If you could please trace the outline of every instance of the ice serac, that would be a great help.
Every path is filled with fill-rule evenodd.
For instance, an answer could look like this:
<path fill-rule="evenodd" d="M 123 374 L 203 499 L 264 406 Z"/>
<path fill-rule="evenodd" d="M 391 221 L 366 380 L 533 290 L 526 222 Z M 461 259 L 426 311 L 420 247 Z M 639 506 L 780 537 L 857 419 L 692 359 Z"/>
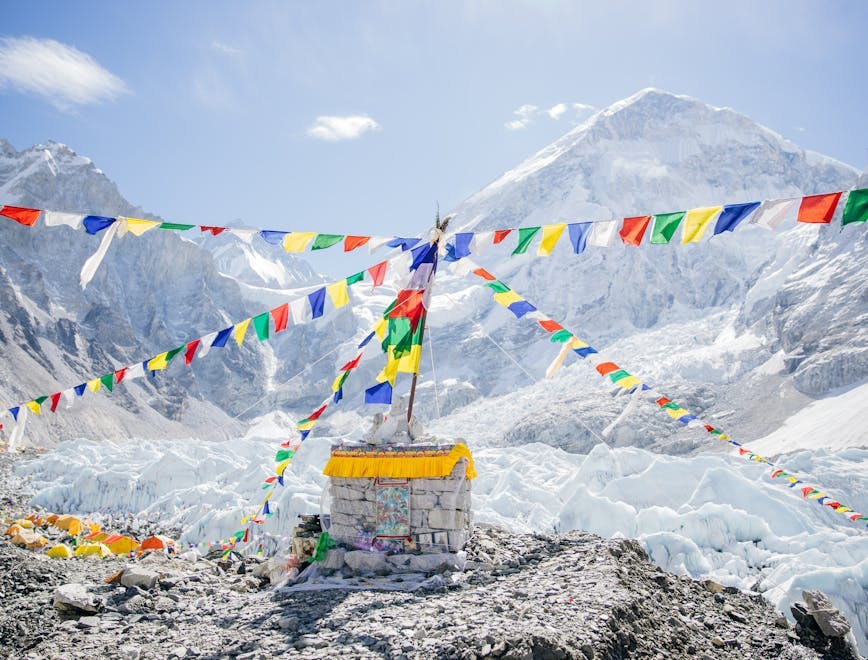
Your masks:
<path fill-rule="evenodd" d="M 144 359 L 262 311 L 292 296 L 292 289 L 321 280 L 303 260 L 272 249 L 270 256 L 235 239 L 196 242 L 198 227 L 184 234 L 156 229 L 138 238 L 130 236 L 115 241 L 91 284 L 82 292 L 78 275 L 86 258 L 95 251 L 101 238 L 63 227 L 45 227 L 41 222 L 28 229 L 12 222 L 0 222 L 0 395 L 0 408 L 14 405 L 26 398 L 55 392 Z M 320 340 L 304 341 L 305 330 L 293 327 L 268 344 L 249 339 L 242 349 L 225 349 L 219 357 L 195 361 L 190 369 L 171 367 L 169 373 L 125 383 L 110 395 L 85 393 L 89 401 L 79 409 L 46 416 L 28 426 L 28 439 L 38 442 L 81 436 L 106 438 L 187 436 L 222 437 L 239 429 L 232 419 L 264 396 L 274 378 L 279 381 L 302 368 L 321 347 Z M 0 203 L 63 211 L 156 218 L 125 200 L 113 182 L 89 160 L 64 145 L 52 142 L 19 151 L 5 141 L 0 142 Z M 326 336 L 349 321 L 345 313 L 320 325 Z M 270 401 L 271 407 L 285 406 L 285 400 Z M 230 258 L 229 240 L 235 241 L 235 251 Z M 247 416 L 264 412 L 254 407 Z M 294 342 L 303 348 L 287 350 Z M 328 377 L 324 370 L 313 379 Z"/>
<path fill-rule="evenodd" d="M 863 228 L 798 226 L 790 216 L 776 232 L 745 224 L 735 232 L 713 237 L 710 228 L 701 242 L 682 246 L 680 228 L 669 245 L 593 247 L 576 256 L 563 238 L 550 257 L 510 256 L 516 238 L 508 237 L 501 246 L 491 246 L 477 259 L 547 313 L 598 347 L 608 348 L 619 364 L 711 419 L 747 438 L 770 432 L 816 397 L 868 379 L 868 286 L 863 267 L 868 240 Z M 735 111 L 655 89 L 647 89 L 604 109 L 455 208 L 453 226 L 466 231 L 609 219 L 674 212 L 720 204 L 798 196 L 854 188 L 860 175 L 854 168 L 802 148 Z M 487 343 L 481 326 L 538 378 L 556 352 L 529 323 L 516 323 L 508 312 L 490 304 L 490 297 L 452 282 L 445 288 L 484 309 L 470 325 L 459 320 L 434 335 L 451 343 L 451 360 L 480 366 L 484 382 L 466 376 L 486 397 L 508 392 L 529 383 L 526 376 Z M 595 378 L 569 374 L 562 370 L 558 392 L 541 383 L 521 391 L 526 413 L 501 428 L 498 440 L 513 444 L 525 437 L 584 452 L 626 405 L 626 399 L 608 400 Z M 708 442 L 664 418 L 659 424 L 652 419 L 660 413 L 639 408 L 613 430 L 609 442 L 647 446 L 678 453 L 696 449 Z M 430 322 L 437 325 L 436 306 Z"/>

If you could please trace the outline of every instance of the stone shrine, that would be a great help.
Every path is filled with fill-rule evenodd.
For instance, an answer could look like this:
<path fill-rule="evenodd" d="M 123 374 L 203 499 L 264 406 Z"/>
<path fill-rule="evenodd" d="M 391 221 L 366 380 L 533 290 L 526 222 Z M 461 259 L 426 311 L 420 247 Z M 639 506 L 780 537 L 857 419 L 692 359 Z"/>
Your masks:
<path fill-rule="evenodd" d="M 339 443 L 332 447 L 329 460 L 323 472 L 329 477 L 326 532 L 340 547 L 330 552 L 324 567 L 333 570 L 346 566 L 355 573 L 368 572 L 380 573 L 435 570 L 456 565 L 456 553 L 462 550 L 467 540 L 471 521 L 471 480 L 476 476 L 470 451 L 464 443 L 441 443 L 423 433 L 421 426 L 413 417 L 408 423 L 405 400 L 396 399 L 387 417 L 377 413 L 373 426 L 361 443 Z"/>

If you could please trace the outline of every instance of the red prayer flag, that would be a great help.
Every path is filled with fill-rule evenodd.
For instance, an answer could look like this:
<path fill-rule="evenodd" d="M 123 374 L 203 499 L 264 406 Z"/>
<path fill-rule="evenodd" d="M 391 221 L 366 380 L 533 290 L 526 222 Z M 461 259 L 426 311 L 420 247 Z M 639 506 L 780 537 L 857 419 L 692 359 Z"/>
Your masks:
<path fill-rule="evenodd" d="M 651 219 L 651 216 L 638 216 L 623 219 L 623 223 L 619 233 L 623 243 L 636 246 L 640 244 Z"/>
<path fill-rule="evenodd" d="M 61 396 L 61 392 L 57 392 L 50 395 L 51 406 L 50 407 L 51 412 L 56 412 L 56 409 Z"/>
<path fill-rule="evenodd" d="M 840 502 L 834 501 L 830 501 L 832 502 L 826 502 L 825 505 L 830 507 L 831 508 L 835 509 L 841 506 Z"/>
<path fill-rule="evenodd" d="M 803 498 L 806 498 L 814 489 L 813 487 L 809 486 L 801 489 L 802 494 Z"/>
<path fill-rule="evenodd" d="M 387 261 L 382 262 L 366 270 L 371 276 L 373 284 L 372 286 L 372 290 L 383 283 L 387 267 Z"/>
<path fill-rule="evenodd" d="M 814 223 L 829 224 L 835 211 L 837 205 L 842 193 L 838 192 L 803 197 L 797 216 L 797 221 L 805 223 Z"/>
<path fill-rule="evenodd" d="M 201 232 L 210 232 L 214 237 L 225 231 L 227 229 L 224 227 L 213 226 L 209 226 L 199 225 Z"/>
<path fill-rule="evenodd" d="M 781 469 L 776 469 L 771 473 L 771 477 L 773 478 L 777 476 L 784 471 Z"/>
<path fill-rule="evenodd" d="M 201 339 L 195 339 L 187 344 L 185 354 L 185 364 L 190 365 L 201 342 Z"/>
<path fill-rule="evenodd" d="M 596 366 L 596 369 L 601 376 L 605 376 L 610 373 L 611 373 L 620 369 L 620 367 L 614 363 L 610 362 L 605 362 Z"/>
<path fill-rule="evenodd" d="M 344 251 L 347 252 L 351 251 L 368 243 L 370 239 L 370 236 L 345 236 L 344 243 Z"/>
<path fill-rule="evenodd" d="M 341 367 L 340 371 L 346 371 L 354 369 L 359 365 L 362 355 L 361 353 L 352 360 L 348 362 L 342 367 Z"/>
<path fill-rule="evenodd" d="M 126 367 L 115 371 L 114 373 L 115 377 L 115 382 L 117 383 L 121 383 L 124 379 L 127 368 Z"/>
<path fill-rule="evenodd" d="M 560 324 L 553 320 L 549 319 L 539 320 L 539 325 L 548 332 L 556 332 L 564 328 Z"/>
<path fill-rule="evenodd" d="M 249 528 L 247 530 L 246 528 L 243 536 L 242 541 L 242 542 L 247 543 L 249 540 Z"/>
<path fill-rule="evenodd" d="M 411 326 L 415 329 L 416 324 L 424 312 L 423 298 L 424 290 L 406 289 L 398 292 L 396 305 L 389 313 L 388 318 L 409 318 L 411 321 Z"/>
<path fill-rule="evenodd" d="M 704 427 L 710 434 L 714 429 L 711 425 L 705 424 Z"/>
<path fill-rule="evenodd" d="M 489 281 L 493 281 L 497 279 L 483 268 L 478 268 L 473 271 L 473 273 L 484 279 Z"/>
<path fill-rule="evenodd" d="M 41 212 L 40 210 L 27 208 L 4 205 L 0 210 L 0 214 L 26 226 L 31 226 L 35 224 Z"/>
<path fill-rule="evenodd" d="M 504 240 L 512 230 L 510 228 L 505 230 L 496 230 L 494 233 L 493 244 L 498 244 Z"/>
<path fill-rule="evenodd" d="M 671 402 L 671 400 L 665 397 L 660 397 L 660 398 L 656 400 L 656 403 L 661 407 Z"/>
<path fill-rule="evenodd" d="M 288 322 L 289 310 L 288 303 L 284 303 L 284 304 L 271 310 L 270 313 L 274 323 L 274 332 L 276 333 L 285 330 Z"/>
<path fill-rule="evenodd" d="M 308 416 L 307 420 L 317 420 L 322 414 L 325 410 L 329 404 L 325 404 Z"/>

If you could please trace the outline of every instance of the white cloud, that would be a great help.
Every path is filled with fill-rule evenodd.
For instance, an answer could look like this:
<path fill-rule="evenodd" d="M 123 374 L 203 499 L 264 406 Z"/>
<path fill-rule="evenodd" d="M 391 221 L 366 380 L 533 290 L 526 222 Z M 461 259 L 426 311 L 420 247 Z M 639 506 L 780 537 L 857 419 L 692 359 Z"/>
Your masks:
<path fill-rule="evenodd" d="M 547 109 L 540 109 L 537 105 L 527 104 L 521 106 L 512 113 L 516 118 L 506 122 L 505 127 L 509 130 L 519 130 L 527 127 L 538 119 L 547 117 L 553 120 L 557 121 L 566 116 L 576 123 L 585 119 L 595 111 L 594 107 L 586 104 L 578 103 L 568 103 L 560 102 Z"/>
<path fill-rule="evenodd" d="M 0 39 L 0 88 L 6 87 L 45 98 L 60 110 L 68 110 L 75 106 L 96 103 L 106 100 L 112 100 L 129 91 L 123 80 L 106 70 L 90 56 L 71 46 L 49 39 L 40 39 L 29 37 Z"/>
<path fill-rule="evenodd" d="M 214 40 L 211 44 L 211 48 L 228 56 L 233 57 L 241 54 L 241 50 L 237 48 L 224 43 L 218 40 Z"/>
<path fill-rule="evenodd" d="M 312 126 L 308 128 L 307 134 L 312 137 L 328 141 L 335 141 L 356 139 L 368 131 L 376 131 L 381 130 L 381 126 L 373 119 L 364 115 L 351 115 L 349 116 L 318 116 Z"/>

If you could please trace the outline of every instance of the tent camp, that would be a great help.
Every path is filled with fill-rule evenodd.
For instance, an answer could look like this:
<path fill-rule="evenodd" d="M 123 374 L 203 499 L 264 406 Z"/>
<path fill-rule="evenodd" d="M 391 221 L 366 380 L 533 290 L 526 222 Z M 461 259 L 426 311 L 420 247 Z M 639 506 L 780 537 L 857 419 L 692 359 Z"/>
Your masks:
<path fill-rule="evenodd" d="M 69 534 L 74 536 L 79 535 L 82 531 L 83 525 L 81 520 L 71 515 L 62 515 L 55 521 L 54 526 L 58 528 L 69 532 Z"/>
<path fill-rule="evenodd" d="M 101 542 L 105 539 L 109 537 L 109 534 L 103 531 L 100 530 L 93 532 L 85 537 L 85 540 L 91 542 Z"/>
<path fill-rule="evenodd" d="M 143 540 L 138 551 L 143 552 L 149 550 L 162 550 L 168 552 L 170 548 L 174 548 L 175 541 L 167 537 L 158 535 L 153 535 Z"/>
<path fill-rule="evenodd" d="M 10 542 L 16 545 L 23 546 L 30 548 L 42 547 L 48 544 L 48 541 L 42 536 L 30 530 L 24 529 L 10 539 Z"/>

